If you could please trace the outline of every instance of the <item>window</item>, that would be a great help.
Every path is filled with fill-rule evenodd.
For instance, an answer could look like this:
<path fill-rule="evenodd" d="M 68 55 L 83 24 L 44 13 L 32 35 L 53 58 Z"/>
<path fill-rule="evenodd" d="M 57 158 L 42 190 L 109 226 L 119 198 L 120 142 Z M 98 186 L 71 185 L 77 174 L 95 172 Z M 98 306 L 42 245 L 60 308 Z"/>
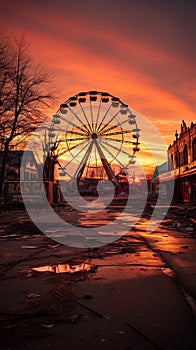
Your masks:
<path fill-rule="evenodd" d="M 196 160 L 196 139 L 194 139 L 192 145 L 192 157 L 193 161 Z"/>
<path fill-rule="evenodd" d="M 180 154 L 180 160 L 179 162 L 181 167 L 184 163 L 184 156 L 183 151 L 178 153 Z"/>
<path fill-rule="evenodd" d="M 175 166 L 176 164 L 175 168 L 179 167 L 180 165 L 180 153 L 178 150 L 175 154 Z"/>
<path fill-rule="evenodd" d="M 170 169 L 173 170 L 174 169 L 173 160 L 173 153 L 171 156 L 171 165 Z"/>
<path fill-rule="evenodd" d="M 188 149 L 187 145 L 184 146 L 183 155 L 183 165 L 189 164 L 188 163 Z"/>

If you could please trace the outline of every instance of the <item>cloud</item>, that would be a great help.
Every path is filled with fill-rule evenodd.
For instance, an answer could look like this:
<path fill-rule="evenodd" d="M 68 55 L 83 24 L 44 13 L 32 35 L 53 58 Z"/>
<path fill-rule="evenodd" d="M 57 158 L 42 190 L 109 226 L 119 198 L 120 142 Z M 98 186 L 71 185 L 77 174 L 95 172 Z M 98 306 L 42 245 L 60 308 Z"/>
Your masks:
<path fill-rule="evenodd" d="M 140 0 L 136 2 L 122 0 L 120 7 L 118 2 L 110 1 L 76 1 L 72 3 L 58 0 L 54 2 L 49 0 L 29 2 L 20 0 L 2 0 L 1 11 L 2 22 L 14 28 L 16 32 L 25 32 L 27 39 L 31 44 L 31 55 L 55 72 L 55 85 L 61 90 L 60 99 L 64 99 L 82 90 L 107 90 L 113 94 L 118 96 L 136 110 L 142 113 L 150 119 L 168 142 L 181 120 L 185 119 L 188 123 L 194 118 L 196 110 L 195 103 L 196 70 L 195 63 L 196 49 L 194 36 L 195 24 L 194 14 L 195 3 L 174 0 L 170 2 L 150 0 Z"/>

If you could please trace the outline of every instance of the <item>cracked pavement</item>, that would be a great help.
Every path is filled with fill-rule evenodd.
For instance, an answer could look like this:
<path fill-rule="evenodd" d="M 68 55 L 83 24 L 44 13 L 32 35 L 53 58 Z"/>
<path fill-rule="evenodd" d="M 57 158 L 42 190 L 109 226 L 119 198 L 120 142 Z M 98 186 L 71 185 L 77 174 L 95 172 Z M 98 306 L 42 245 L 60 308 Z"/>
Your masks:
<path fill-rule="evenodd" d="M 83 249 L 66 247 L 43 235 L 31 222 L 23 208 L 2 209 L 0 234 L 1 248 L 1 258 L 0 271 L 1 285 L 0 289 L 1 297 L 0 311 L 1 333 L 1 349 L 66 349 L 171 349 L 191 350 L 196 348 L 196 237 L 194 226 L 194 208 L 172 207 L 163 223 L 152 233 L 146 233 L 147 220 L 148 215 L 144 215 L 127 235 L 109 245 L 96 248 Z M 63 207 L 54 209 L 62 213 Z M 186 223 L 183 227 L 182 212 Z"/>

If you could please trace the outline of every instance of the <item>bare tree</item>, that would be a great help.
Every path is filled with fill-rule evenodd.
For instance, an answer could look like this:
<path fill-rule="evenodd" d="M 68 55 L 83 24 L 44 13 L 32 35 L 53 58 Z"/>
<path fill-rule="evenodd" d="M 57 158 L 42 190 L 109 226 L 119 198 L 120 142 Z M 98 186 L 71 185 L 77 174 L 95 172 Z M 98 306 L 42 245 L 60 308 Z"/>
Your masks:
<path fill-rule="evenodd" d="M 44 119 L 44 111 L 46 107 L 48 108 L 54 100 L 53 92 L 51 92 L 51 76 L 43 67 L 34 65 L 32 60 L 28 55 L 28 48 L 23 38 L 17 41 L 12 38 L 7 39 L 1 35 L 0 38 L 0 149 L 2 153 L 2 159 L 0 173 L 0 197 L 2 197 L 4 182 L 6 165 L 8 157 L 8 152 L 15 142 L 19 142 L 36 129 L 36 128 Z"/>

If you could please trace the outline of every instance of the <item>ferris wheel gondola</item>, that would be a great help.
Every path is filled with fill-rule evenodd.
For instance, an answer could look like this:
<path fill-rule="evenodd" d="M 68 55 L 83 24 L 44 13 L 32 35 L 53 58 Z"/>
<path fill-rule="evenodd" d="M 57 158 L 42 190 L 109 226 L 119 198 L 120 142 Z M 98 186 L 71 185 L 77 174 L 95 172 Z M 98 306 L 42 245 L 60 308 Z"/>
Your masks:
<path fill-rule="evenodd" d="M 68 174 L 72 181 L 77 180 L 78 183 L 82 178 L 96 177 L 100 179 L 105 176 L 117 187 L 119 182 L 115 174 L 115 167 L 126 170 L 128 169 L 130 164 L 135 164 L 136 154 L 139 150 L 139 130 L 136 120 L 136 115 L 129 109 L 128 105 L 124 103 L 118 98 L 106 92 L 92 91 L 87 92 L 81 92 L 71 97 L 62 104 L 57 112 L 53 117 L 48 134 L 49 142 L 52 151 L 52 147 L 56 146 L 54 150 L 58 156 L 58 163 L 62 163 L 60 175 Z"/>

